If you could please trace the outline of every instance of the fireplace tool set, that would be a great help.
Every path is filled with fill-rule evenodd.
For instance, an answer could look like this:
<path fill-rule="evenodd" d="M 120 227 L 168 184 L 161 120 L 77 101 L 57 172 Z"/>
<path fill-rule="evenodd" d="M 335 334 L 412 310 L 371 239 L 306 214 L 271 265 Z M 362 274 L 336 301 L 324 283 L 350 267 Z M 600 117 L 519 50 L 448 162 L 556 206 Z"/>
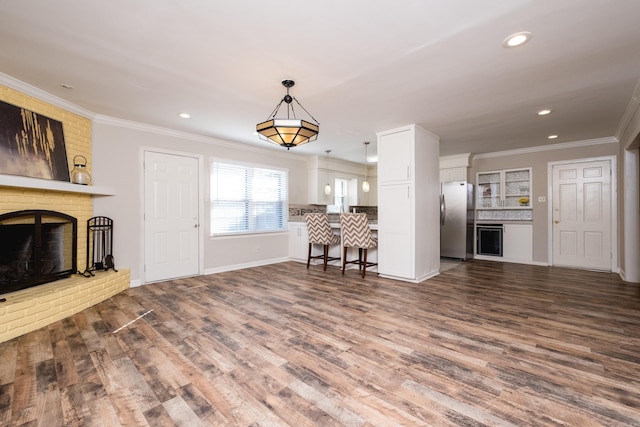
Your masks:
<path fill-rule="evenodd" d="M 86 277 L 94 276 L 94 271 L 106 271 L 110 269 L 116 270 L 114 264 L 114 259 L 112 254 L 113 246 L 113 220 L 107 217 L 100 216 L 90 218 L 87 222 L 87 245 L 86 270 L 80 274 Z"/>

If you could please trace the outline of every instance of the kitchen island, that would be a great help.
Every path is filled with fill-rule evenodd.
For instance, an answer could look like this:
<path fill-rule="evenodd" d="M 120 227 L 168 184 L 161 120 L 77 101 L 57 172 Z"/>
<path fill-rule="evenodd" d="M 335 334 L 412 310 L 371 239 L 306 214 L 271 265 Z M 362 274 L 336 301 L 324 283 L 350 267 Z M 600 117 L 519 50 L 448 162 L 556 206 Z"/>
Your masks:
<path fill-rule="evenodd" d="M 291 221 L 288 223 L 289 229 L 289 257 L 294 261 L 306 263 L 308 255 L 308 235 L 306 222 L 302 221 Z M 329 252 L 329 257 L 339 257 L 340 260 L 329 261 L 328 265 L 341 267 L 343 254 L 342 245 L 335 245 L 330 247 Z M 367 260 L 371 262 L 377 262 L 377 248 L 373 248 L 368 251 Z M 375 238 L 377 238 L 378 225 L 376 220 L 369 220 L 370 227 Z M 330 222 L 330 226 L 335 234 L 340 235 L 340 222 Z M 349 248 L 348 253 L 348 259 L 353 259 L 358 257 L 358 251 L 354 248 Z M 314 245 L 312 255 L 317 255 L 321 253 L 322 245 Z M 357 268 L 356 264 L 348 264 L 347 269 Z M 367 267 L 367 270 L 377 271 L 377 266 Z M 313 265 L 320 264 L 321 260 L 312 260 L 311 261 Z"/>

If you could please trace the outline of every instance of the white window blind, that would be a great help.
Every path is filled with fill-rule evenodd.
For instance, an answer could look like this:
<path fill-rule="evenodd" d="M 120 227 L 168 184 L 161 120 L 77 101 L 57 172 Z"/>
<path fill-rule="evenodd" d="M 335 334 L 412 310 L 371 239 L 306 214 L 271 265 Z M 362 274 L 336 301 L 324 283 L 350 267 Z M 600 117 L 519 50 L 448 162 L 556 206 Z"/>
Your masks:
<path fill-rule="evenodd" d="M 286 171 L 212 161 L 211 168 L 211 235 L 218 235 L 267 232 L 285 230 L 288 213 L 288 175 Z"/>
<path fill-rule="evenodd" d="M 340 207 L 340 212 L 347 212 L 347 208 L 348 186 L 348 181 L 344 179 L 339 179 L 335 179 L 334 185 L 335 189 L 334 204 Z"/>

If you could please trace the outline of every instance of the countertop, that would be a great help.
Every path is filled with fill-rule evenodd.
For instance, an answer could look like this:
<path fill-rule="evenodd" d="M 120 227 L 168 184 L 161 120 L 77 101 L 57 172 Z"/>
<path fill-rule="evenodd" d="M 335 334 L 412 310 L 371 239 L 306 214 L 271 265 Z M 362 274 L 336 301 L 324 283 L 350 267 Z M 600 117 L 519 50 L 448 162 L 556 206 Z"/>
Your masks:
<path fill-rule="evenodd" d="M 378 225 L 377 220 L 369 220 L 369 225 L 372 230 L 376 230 L 378 229 Z M 288 224 L 295 225 L 299 225 L 306 226 L 306 222 L 304 221 L 289 221 Z M 331 228 L 336 229 L 340 229 L 341 227 L 339 222 L 330 222 L 330 224 Z"/>
<path fill-rule="evenodd" d="M 510 224 L 532 225 L 534 221 L 530 220 L 515 220 L 511 219 L 507 220 L 499 220 L 493 219 L 491 220 L 476 220 L 475 222 L 475 226 L 480 226 L 485 224 L 487 225 Z"/>

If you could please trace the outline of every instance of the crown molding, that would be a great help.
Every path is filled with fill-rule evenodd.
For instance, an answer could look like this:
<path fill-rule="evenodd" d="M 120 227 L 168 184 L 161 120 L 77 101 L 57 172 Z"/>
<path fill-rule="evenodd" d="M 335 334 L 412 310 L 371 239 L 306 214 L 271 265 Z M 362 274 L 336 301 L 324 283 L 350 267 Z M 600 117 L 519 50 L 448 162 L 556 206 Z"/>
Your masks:
<path fill-rule="evenodd" d="M 555 150 L 576 148 L 595 145 L 614 143 L 619 142 L 617 138 L 613 136 L 606 137 L 588 140 L 578 141 L 548 145 L 509 150 L 488 153 L 474 154 L 473 159 L 491 158 L 516 155 Z"/>
<path fill-rule="evenodd" d="M 94 119 L 95 113 L 49 93 L 43 90 L 16 79 L 6 74 L 0 73 L 0 84 L 50 104 L 70 112 L 84 117 L 90 119 Z"/>
<path fill-rule="evenodd" d="M 110 116 L 100 115 L 95 115 L 93 121 L 95 123 L 124 128 L 147 133 L 151 133 L 189 141 L 207 144 L 227 148 L 270 155 L 271 156 L 289 159 L 296 157 L 300 159 L 306 159 L 308 156 L 300 154 L 269 149 L 241 142 L 230 141 L 173 129 L 122 119 L 115 118 Z"/>
<path fill-rule="evenodd" d="M 260 153 L 268 153 L 269 155 L 284 158 L 297 157 L 301 159 L 306 159 L 306 156 L 295 153 L 284 153 L 244 143 L 233 142 L 177 130 L 126 120 L 98 114 L 67 101 L 36 87 L 23 82 L 3 73 L 0 73 L 0 84 L 70 112 L 74 113 L 91 120 L 95 123 L 99 123 L 126 128 L 143 132 L 152 133 L 187 140 L 241 150 Z"/>

